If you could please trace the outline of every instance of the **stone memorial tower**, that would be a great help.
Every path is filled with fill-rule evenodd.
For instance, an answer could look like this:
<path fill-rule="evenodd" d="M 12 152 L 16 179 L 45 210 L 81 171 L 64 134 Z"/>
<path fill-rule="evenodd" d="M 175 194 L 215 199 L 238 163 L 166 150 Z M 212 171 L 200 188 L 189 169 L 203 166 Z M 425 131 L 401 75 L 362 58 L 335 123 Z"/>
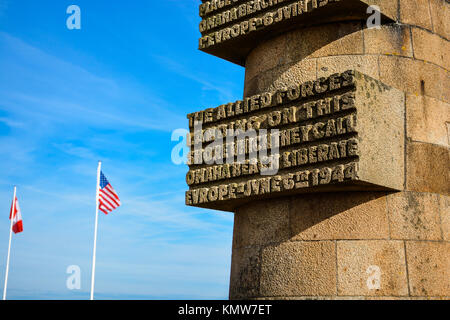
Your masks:
<path fill-rule="evenodd" d="M 246 68 L 243 99 L 189 114 L 190 140 L 187 205 L 235 212 L 230 289 L 230 299 L 450 299 L 449 131 L 450 127 L 450 2 L 444 0 L 202 0 L 199 49 Z"/>

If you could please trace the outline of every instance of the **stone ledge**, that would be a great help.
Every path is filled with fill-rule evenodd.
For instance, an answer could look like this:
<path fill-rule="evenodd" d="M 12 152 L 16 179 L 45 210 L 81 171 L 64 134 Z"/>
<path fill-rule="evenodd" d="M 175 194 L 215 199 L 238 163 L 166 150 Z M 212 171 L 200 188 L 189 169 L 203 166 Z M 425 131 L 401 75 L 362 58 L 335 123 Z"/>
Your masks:
<path fill-rule="evenodd" d="M 214 27 L 210 30 L 204 30 L 209 25 L 203 21 L 200 28 L 202 35 L 199 41 L 200 50 L 237 64 L 244 66 L 249 53 L 261 43 L 278 35 L 297 28 L 320 25 L 333 22 L 348 21 L 366 21 L 368 17 L 367 7 L 372 4 L 376 4 L 380 6 L 382 18 L 382 23 L 392 22 L 396 20 L 396 4 L 392 5 L 390 1 L 368 0 L 327 0 L 319 2 L 308 1 L 308 12 L 299 13 L 298 8 L 293 9 L 292 5 L 297 6 L 298 2 L 292 0 L 255 13 L 248 14 L 245 18 L 240 18 L 232 22 L 224 24 L 219 27 Z M 274 12 L 273 18 L 267 19 L 269 12 Z M 284 17 L 278 23 L 277 20 L 280 16 Z M 312 3 L 317 3 L 317 8 L 313 7 Z"/>

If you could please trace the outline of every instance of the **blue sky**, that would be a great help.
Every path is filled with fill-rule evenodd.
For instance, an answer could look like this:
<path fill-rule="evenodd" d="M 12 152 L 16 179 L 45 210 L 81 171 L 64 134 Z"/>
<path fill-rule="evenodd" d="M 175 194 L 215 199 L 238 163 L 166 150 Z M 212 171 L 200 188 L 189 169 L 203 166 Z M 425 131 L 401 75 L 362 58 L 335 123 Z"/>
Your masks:
<path fill-rule="evenodd" d="M 82 0 L 0 0 L 0 210 L 4 218 L 0 220 L 0 283 L 3 287 L 9 232 L 8 215 L 12 197 L 12 188 L 16 183 L 24 222 L 24 233 L 14 236 L 8 290 L 8 299 L 89 299 L 95 206 L 96 165 L 98 160 L 103 160 L 103 171 L 121 198 L 123 206 L 108 216 L 100 214 L 96 282 L 96 298 L 104 299 L 226 299 L 228 294 L 233 220 L 233 214 L 185 207 L 184 200 L 186 166 L 172 164 L 171 151 L 177 142 L 171 142 L 171 132 L 178 128 L 187 128 L 186 113 L 240 99 L 242 95 L 244 69 L 198 51 L 198 0 L 130 1 Z M 82 290 L 69 291 L 66 287 L 66 268 L 71 265 L 80 265 Z M 74 3 L 81 8 L 81 30 L 68 30 L 66 26 L 66 8 Z"/>

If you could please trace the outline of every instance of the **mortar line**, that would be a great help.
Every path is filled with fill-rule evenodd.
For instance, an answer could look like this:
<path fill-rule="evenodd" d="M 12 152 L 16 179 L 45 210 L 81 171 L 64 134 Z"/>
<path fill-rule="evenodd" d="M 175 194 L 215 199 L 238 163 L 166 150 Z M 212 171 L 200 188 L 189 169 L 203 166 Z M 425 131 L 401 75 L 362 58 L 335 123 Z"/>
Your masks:
<path fill-rule="evenodd" d="M 352 241 L 356 242 L 363 241 L 388 241 L 389 239 L 385 238 L 380 238 L 360 239 L 356 239 L 347 238 L 343 239 L 336 239 L 314 240 L 292 240 L 288 242 L 295 244 L 296 243 L 311 243 L 324 242 L 345 241 Z M 257 247 L 264 246 L 266 247 L 276 245 L 281 243 L 279 242 L 272 242 L 261 245 L 244 246 L 236 248 L 237 249 L 253 249 Z M 437 240 L 421 239 L 419 240 L 413 240 L 415 241 L 419 241 L 429 243 L 449 243 L 450 245 L 450 240 Z M 392 242 L 401 242 L 405 240 L 401 238 L 395 238 L 390 240 Z M 411 192 L 413 191 L 409 191 L 407 192 Z"/>
<path fill-rule="evenodd" d="M 411 42 L 411 46 L 413 58 L 416 59 L 415 52 L 414 44 L 414 40 L 412 31 L 412 27 L 410 26 L 409 26 L 409 30 Z"/>
<path fill-rule="evenodd" d="M 386 211 L 388 222 L 388 239 L 391 240 L 392 240 L 391 229 L 391 221 L 390 216 L 389 203 L 388 199 L 389 195 L 387 193 L 386 198 Z"/>
<path fill-rule="evenodd" d="M 262 244 L 259 248 L 259 254 L 258 252 L 259 260 L 259 264 L 258 281 L 257 296 L 260 297 L 261 295 L 261 287 L 262 269 L 262 265 L 263 263 L 262 258 L 262 254 L 263 246 Z"/>
<path fill-rule="evenodd" d="M 428 8 L 431 24 L 431 28 L 434 34 L 435 31 L 434 30 L 434 25 L 432 13 L 431 8 L 431 0 L 428 0 Z"/>
<path fill-rule="evenodd" d="M 450 41 L 450 39 L 449 39 L 444 36 L 437 33 L 432 30 L 426 28 L 419 25 L 410 24 L 406 23 L 402 23 L 399 25 L 406 26 L 407 26 L 411 28 L 416 28 L 427 32 L 437 36 L 444 40 L 449 41 Z"/>
<path fill-rule="evenodd" d="M 407 128 L 408 130 L 407 123 L 407 95 L 408 94 L 404 93 L 404 190 L 408 189 L 407 188 L 407 168 L 408 170 L 407 161 L 407 151 L 408 145 Z"/>
<path fill-rule="evenodd" d="M 410 138 L 409 141 L 413 143 L 418 143 L 432 145 L 432 146 L 441 148 L 450 149 L 450 147 L 445 146 L 445 145 L 429 142 L 425 141 L 417 140 Z"/>
<path fill-rule="evenodd" d="M 381 72 L 380 57 L 382 55 L 378 54 L 377 57 L 378 74 L 378 76 L 379 81 L 381 81 Z"/>
<path fill-rule="evenodd" d="M 408 292 L 408 296 L 411 297 L 410 282 L 409 273 L 408 262 L 407 255 L 406 244 L 406 240 L 403 241 L 404 247 L 405 264 L 406 270 L 407 284 Z"/>
<path fill-rule="evenodd" d="M 440 223 L 441 238 L 443 241 L 444 237 L 443 227 L 442 218 L 441 201 L 441 195 L 439 194 L 437 194 L 438 206 L 438 211 Z"/>
<path fill-rule="evenodd" d="M 335 240 L 335 265 L 336 283 L 336 295 L 338 298 L 339 294 L 339 281 L 338 264 L 338 253 L 337 244 L 337 240 Z"/>

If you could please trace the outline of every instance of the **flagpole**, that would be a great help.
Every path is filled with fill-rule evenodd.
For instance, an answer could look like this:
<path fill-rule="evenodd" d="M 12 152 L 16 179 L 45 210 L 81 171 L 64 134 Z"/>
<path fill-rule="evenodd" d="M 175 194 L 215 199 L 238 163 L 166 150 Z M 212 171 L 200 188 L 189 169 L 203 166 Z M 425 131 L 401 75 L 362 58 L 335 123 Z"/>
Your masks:
<path fill-rule="evenodd" d="M 99 189 L 100 181 L 101 165 L 101 161 L 98 162 L 97 176 L 96 197 L 96 206 L 95 221 L 94 242 L 93 256 L 91 286 L 91 291 L 90 300 L 94 300 L 94 294 L 95 278 L 96 256 L 97 235 L 98 225 L 98 221 L 99 199 Z"/>
<path fill-rule="evenodd" d="M 8 277 L 9 273 L 10 255 L 12 238 L 13 220 L 15 211 L 16 199 L 16 191 L 17 189 L 15 185 L 14 188 L 14 194 L 13 198 L 12 211 L 10 215 L 10 221 L 11 219 L 10 228 L 10 232 L 9 243 L 7 259 L 6 270 L 4 288 L 3 296 L 3 300 L 6 300 L 7 289 Z"/>

